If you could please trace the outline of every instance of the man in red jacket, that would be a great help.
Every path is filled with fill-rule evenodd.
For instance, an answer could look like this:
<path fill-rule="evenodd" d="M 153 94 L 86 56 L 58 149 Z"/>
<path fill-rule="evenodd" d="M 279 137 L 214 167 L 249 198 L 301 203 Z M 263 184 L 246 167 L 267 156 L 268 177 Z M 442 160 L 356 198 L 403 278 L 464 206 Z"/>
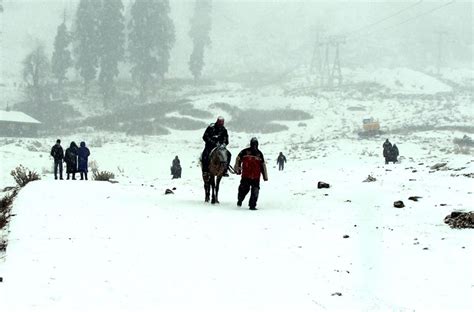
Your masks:
<path fill-rule="evenodd" d="M 268 180 L 267 171 L 263 154 L 258 148 L 258 141 L 255 137 L 250 140 L 250 147 L 242 150 L 238 156 L 234 167 L 237 174 L 241 174 L 242 176 L 238 191 L 238 200 L 237 205 L 241 206 L 243 201 L 250 190 L 251 194 L 249 202 L 249 210 L 257 210 L 256 206 L 258 198 L 260 186 L 260 175 L 263 175 L 264 182 Z"/>

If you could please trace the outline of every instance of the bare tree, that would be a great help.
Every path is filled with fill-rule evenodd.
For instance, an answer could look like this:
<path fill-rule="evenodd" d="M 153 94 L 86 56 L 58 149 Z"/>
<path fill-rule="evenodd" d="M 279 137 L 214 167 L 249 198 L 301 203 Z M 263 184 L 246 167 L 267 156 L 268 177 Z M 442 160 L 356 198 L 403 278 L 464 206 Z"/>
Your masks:
<path fill-rule="evenodd" d="M 49 99 L 49 90 L 48 85 L 51 74 L 50 62 L 45 52 L 43 45 L 38 45 L 32 52 L 27 55 L 23 62 L 23 78 L 26 84 L 26 92 L 31 102 L 38 106 Z"/>

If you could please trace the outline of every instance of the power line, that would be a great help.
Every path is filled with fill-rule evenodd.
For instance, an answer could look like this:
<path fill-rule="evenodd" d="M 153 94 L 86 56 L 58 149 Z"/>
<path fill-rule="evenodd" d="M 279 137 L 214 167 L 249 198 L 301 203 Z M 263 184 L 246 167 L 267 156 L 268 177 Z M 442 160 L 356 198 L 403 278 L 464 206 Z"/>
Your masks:
<path fill-rule="evenodd" d="M 344 36 L 349 36 L 355 33 L 359 32 L 367 28 L 371 28 L 379 24 L 383 23 L 383 22 L 401 14 L 402 13 L 422 3 L 423 1 L 421 0 L 392 14 L 381 19 L 370 24 L 364 26 L 360 28 L 350 32 L 345 33 Z"/>
<path fill-rule="evenodd" d="M 400 26 L 409 22 L 420 18 L 426 15 L 430 14 L 435 11 L 439 10 L 455 2 L 455 0 L 452 0 L 452 1 L 436 7 L 432 9 L 419 14 L 405 20 L 396 24 L 377 30 L 371 33 L 387 30 Z"/>

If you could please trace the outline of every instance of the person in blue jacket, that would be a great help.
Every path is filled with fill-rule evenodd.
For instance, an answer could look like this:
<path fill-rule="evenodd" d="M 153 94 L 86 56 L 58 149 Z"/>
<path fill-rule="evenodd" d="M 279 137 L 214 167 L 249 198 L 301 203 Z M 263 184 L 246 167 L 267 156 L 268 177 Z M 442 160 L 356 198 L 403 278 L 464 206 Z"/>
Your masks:
<path fill-rule="evenodd" d="M 85 142 L 81 142 L 78 151 L 78 171 L 80 174 L 80 179 L 83 180 L 88 180 L 87 171 L 88 173 L 88 157 L 90 156 L 90 152 L 88 148 L 86 146 Z"/>

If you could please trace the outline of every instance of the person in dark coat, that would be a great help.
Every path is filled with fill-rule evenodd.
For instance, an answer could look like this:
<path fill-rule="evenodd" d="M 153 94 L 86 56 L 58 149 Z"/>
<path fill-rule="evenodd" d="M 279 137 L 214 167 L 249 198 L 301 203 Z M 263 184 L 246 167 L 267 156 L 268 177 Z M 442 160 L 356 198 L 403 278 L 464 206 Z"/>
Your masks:
<path fill-rule="evenodd" d="M 256 206 L 259 194 L 260 184 L 260 176 L 263 176 L 264 181 L 268 181 L 268 176 L 263 154 L 258 148 L 258 141 L 255 137 L 250 140 L 250 147 L 242 150 L 236 159 L 235 166 L 234 168 L 237 174 L 241 174 L 241 179 L 238 191 L 238 197 L 237 206 L 241 206 L 243 201 L 250 190 L 251 193 L 249 201 L 249 210 L 257 210 Z"/>
<path fill-rule="evenodd" d="M 86 146 L 85 142 L 81 142 L 77 153 L 78 159 L 78 172 L 80 172 L 80 179 L 83 180 L 88 180 L 88 175 L 87 177 L 88 169 L 88 158 L 90 155 L 90 151 Z"/>
<path fill-rule="evenodd" d="M 72 177 L 72 180 L 76 180 L 75 175 L 77 171 L 77 156 L 78 148 L 76 143 L 75 142 L 71 142 L 70 147 L 66 149 L 65 154 L 64 160 L 66 163 L 67 180 L 69 180 L 69 176 L 71 173 Z"/>
<path fill-rule="evenodd" d="M 177 155 L 174 160 L 173 158 L 171 169 L 171 174 L 173 175 L 172 179 L 182 178 L 181 177 L 181 175 L 182 169 L 180 165 L 180 161 Z"/>
<path fill-rule="evenodd" d="M 385 139 L 387 140 L 383 143 L 383 155 L 385 159 L 385 164 L 388 164 L 390 156 L 390 151 L 392 147 L 392 145 L 389 141 L 389 139 Z"/>
<path fill-rule="evenodd" d="M 227 146 L 229 143 L 228 133 L 226 128 L 224 126 L 224 118 L 221 116 L 219 116 L 215 123 L 209 125 L 203 135 L 203 139 L 205 143 L 205 147 L 202 153 L 201 159 L 202 165 L 202 171 L 207 172 L 209 164 L 209 155 L 214 148 L 219 144 L 224 144 Z M 227 168 L 230 163 L 231 159 L 231 153 L 227 150 L 227 166 L 223 176 L 228 176 Z"/>
<path fill-rule="evenodd" d="M 54 161 L 54 177 L 56 181 L 58 178 L 57 174 L 59 173 L 60 180 L 63 180 L 63 165 L 64 153 L 63 149 L 60 144 L 62 140 L 58 139 L 57 139 L 56 143 L 51 149 L 50 155 L 53 157 Z"/>
<path fill-rule="evenodd" d="M 282 153 L 281 151 L 277 159 L 277 163 L 279 166 L 279 171 L 282 171 L 284 168 L 284 163 L 286 163 L 286 158 Z"/>
<path fill-rule="evenodd" d="M 389 152 L 390 158 L 389 156 L 390 160 L 388 161 L 393 161 L 391 162 L 396 163 L 398 160 L 399 152 L 398 148 L 395 143 L 390 150 L 390 154 Z"/>

